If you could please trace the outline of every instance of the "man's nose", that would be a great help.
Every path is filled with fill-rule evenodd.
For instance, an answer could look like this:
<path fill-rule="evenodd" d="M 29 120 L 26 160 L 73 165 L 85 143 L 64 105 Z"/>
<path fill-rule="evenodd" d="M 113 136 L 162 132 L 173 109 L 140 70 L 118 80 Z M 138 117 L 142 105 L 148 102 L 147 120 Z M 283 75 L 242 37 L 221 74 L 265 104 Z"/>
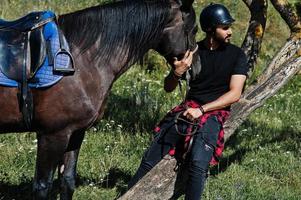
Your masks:
<path fill-rule="evenodd" d="M 232 29 L 230 27 L 228 30 L 228 34 L 231 35 L 232 35 Z"/>

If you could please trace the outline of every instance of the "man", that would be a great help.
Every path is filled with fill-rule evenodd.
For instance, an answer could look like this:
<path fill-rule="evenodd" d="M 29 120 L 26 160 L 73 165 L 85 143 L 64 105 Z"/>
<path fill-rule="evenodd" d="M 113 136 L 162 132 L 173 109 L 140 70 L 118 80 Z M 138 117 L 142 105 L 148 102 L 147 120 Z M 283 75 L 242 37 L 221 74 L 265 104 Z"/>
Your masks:
<path fill-rule="evenodd" d="M 246 57 L 242 50 L 234 45 L 230 44 L 230 39 L 232 34 L 231 25 L 234 21 L 226 7 L 219 4 L 210 4 L 201 12 L 200 19 L 201 28 L 206 34 L 206 38 L 198 43 L 199 48 L 197 52 L 200 57 L 202 66 L 202 70 L 194 79 L 189 82 L 190 89 L 184 102 L 170 111 L 155 130 L 157 133 L 150 147 L 145 153 L 140 166 L 129 185 L 131 187 L 167 154 L 172 152 L 175 148 L 179 159 L 183 158 L 188 168 L 188 181 L 186 185 L 185 196 L 185 200 L 197 200 L 201 198 L 210 162 L 215 165 L 223 149 L 223 124 L 225 120 L 229 115 L 230 105 L 239 100 L 244 86 L 248 70 Z M 175 59 L 173 69 L 165 79 L 164 88 L 167 92 L 171 92 L 176 88 L 178 81 L 187 71 L 191 67 L 193 52 L 188 51 L 185 55 L 183 59 L 179 61 Z M 197 129 L 192 130 L 196 121 L 198 124 Z M 181 148 L 178 144 L 182 144 L 186 148 Z M 175 123 L 175 118 L 181 119 Z"/>

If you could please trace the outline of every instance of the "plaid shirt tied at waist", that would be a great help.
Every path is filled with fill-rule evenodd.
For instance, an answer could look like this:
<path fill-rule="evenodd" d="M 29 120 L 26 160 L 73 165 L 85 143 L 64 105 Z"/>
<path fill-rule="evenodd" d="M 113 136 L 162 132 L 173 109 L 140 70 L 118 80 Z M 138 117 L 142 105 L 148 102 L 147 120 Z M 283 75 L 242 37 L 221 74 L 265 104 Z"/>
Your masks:
<path fill-rule="evenodd" d="M 199 123 L 199 127 L 203 126 L 207 120 L 209 118 L 212 116 L 216 116 L 218 121 L 221 125 L 221 128 L 218 135 L 217 145 L 216 145 L 214 153 L 212 158 L 210 162 L 210 165 L 217 165 L 222 154 L 224 147 L 224 132 L 223 125 L 230 113 L 229 111 L 220 109 L 221 110 L 216 110 L 207 112 L 200 116 Z M 175 116 L 176 113 L 184 111 L 188 108 L 197 108 L 201 106 L 196 102 L 192 100 L 188 100 L 175 107 L 167 113 L 167 114 L 159 124 L 155 127 L 154 131 L 157 133 L 164 129 L 167 124 L 173 123 Z M 189 136 L 185 136 L 185 140 L 184 143 L 189 143 L 190 140 L 192 136 L 188 135 Z M 169 151 L 169 155 L 174 156 L 175 154 L 175 150 L 174 148 Z"/>

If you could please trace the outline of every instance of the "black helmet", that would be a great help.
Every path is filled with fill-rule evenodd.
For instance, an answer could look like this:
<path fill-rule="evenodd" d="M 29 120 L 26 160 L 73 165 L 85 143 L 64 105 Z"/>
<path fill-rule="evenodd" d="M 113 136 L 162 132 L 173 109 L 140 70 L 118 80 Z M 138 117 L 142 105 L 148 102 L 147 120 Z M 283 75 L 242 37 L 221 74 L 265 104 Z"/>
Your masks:
<path fill-rule="evenodd" d="M 229 25 L 233 23 L 235 21 L 231 16 L 227 8 L 224 6 L 220 4 L 213 4 L 213 3 L 204 8 L 200 15 L 200 23 L 201 27 L 204 32 L 208 32 L 210 28 L 214 29 L 217 25 Z"/>

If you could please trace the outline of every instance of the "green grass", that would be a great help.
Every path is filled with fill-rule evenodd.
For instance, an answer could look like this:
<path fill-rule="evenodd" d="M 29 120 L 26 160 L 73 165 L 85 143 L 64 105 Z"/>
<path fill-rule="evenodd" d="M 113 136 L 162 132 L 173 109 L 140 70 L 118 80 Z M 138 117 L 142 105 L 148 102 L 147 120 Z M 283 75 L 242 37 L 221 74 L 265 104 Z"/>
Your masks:
<path fill-rule="evenodd" d="M 300 113 L 301 115 L 300 88 L 301 76 L 296 76 L 294 80 L 271 99 L 261 108 L 255 111 L 227 144 L 223 159 L 218 167 L 212 169 L 204 195 L 204 199 L 249 199 L 253 200 L 262 199 L 297 199 L 301 194 L 301 177 L 300 142 L 301 130 Z M 88 130 L 81 150 L 78 167 L 77 188 L 73 199 L 114 199 L 124 192 L 128 181 L 138 167 L 141 157 L 151 138 L 151 128 L 156 123 L 154 119 L 158 114 L 158 120 L 165 113 L 170 106 L 179 102 L 181 100 L 173 100 L 172 94 L 166 94 L 162 91 L 158 92 L 162 99 L 150 98 L 157 96 L 151 92 L 160 87 L 156 81 L 151 81 L 146 78 L 141 80 L 136 71 L 141 69 L 137 67 L 132 69 L 118 81 L 113 89 L 105 116 L 96 126 Z M 24 133 L 22 134 L 6 134 L 0 136 L 0 155 L 1 159 L 0 168 L 0 199 L 30 199 L 31 181 L 34 173 L 35 153 L 36 142 L 34 133 Z M 147 104 L 135 105 L 135 96 L 146 94 L 145 99 L 153 99 Z M 141 116 L 145 108 L 153 111 L 149 113 L 144 113 L 147 117 L 139 121 L 134 113 Z M 114 102 L 118 96 L 123 96 L 128 104 Z M 115 117 L 127 112 L 126 118 Z M 156 105 L 170 104 L 164 108 Z M 137 85 L 130 89 L 126 85 Z M 145 73 L 142 77 L 150 76 Z M 134 94 L 131 90 L 137 90 Z M 149 92 L 145 93 L 147 87 Z"/>
<path fill-rule="evenodd" d="M 145 60 L 145 65 L 133 67 L 115 83 L 110 96 L 104 118 L 87 131 L 79 156 L 77 187 L 73 199 L 86 200 L 99 199 L 110 200 L 116 198 L 125 192 L 127 183 L 138 167 L 142 155 L 151 140 L 153 127 L 169 109 L 181 101 L 181 96 L 178 90 L 170 94 L 166 94 L 163 90 L 163 78 L 168 72 L 165 61 L 156 54 L 150 53 Z M 301 195 L 301 149 L 301 100 L 301 76 L 297 76 L 275 96 L 267 101 L 265 105 L 253 112 L 232 138 L 227 143 L 223 158 L 219 166 L 212 168 L 204 194 L 204 200 L 259 200 L 263 199 L 292 200 L 300 199 Z M 36 139 L 34 133 L 24 133 L 20 134 L 0 134 L 0 200 L 25 199 L 30 199 L 36 152 Z M 51 9 L 59 13 L 63 13 L 89 6 L 96 5 L 99 1 L 88 1 L 72 0 L 68 1 L 56 0 L 44 0 L 34 1 L 13 0 L 1 2 L 0 17 L 4 18 L 13 19 L 32 10 Z M 261 72 L 288 36 L 288 30 L 270 5 L 269 21 L 256 71 L 255 76 Z M 233 42 L 237 44 L 241 43 L 244 35 L 245 25 L 248 20 L 248 11 L 240 8 L 244 5 L 241 1 L 218 1 L 226 4 L 235 11 L 234 16 L 238 21 L 233 28 L 235 32 Z M 55 180 L 53 196 L 58 196 L 58 184 Z M 210 1 L 199 1 L 195 4 L 198 8 L 205 5 Z M 200 33 L 197 38 L 202 38 Z M 282 31 L 278 32 L 280 26 Z M 200 9 L 196 9 L 198 14 Z"/>

